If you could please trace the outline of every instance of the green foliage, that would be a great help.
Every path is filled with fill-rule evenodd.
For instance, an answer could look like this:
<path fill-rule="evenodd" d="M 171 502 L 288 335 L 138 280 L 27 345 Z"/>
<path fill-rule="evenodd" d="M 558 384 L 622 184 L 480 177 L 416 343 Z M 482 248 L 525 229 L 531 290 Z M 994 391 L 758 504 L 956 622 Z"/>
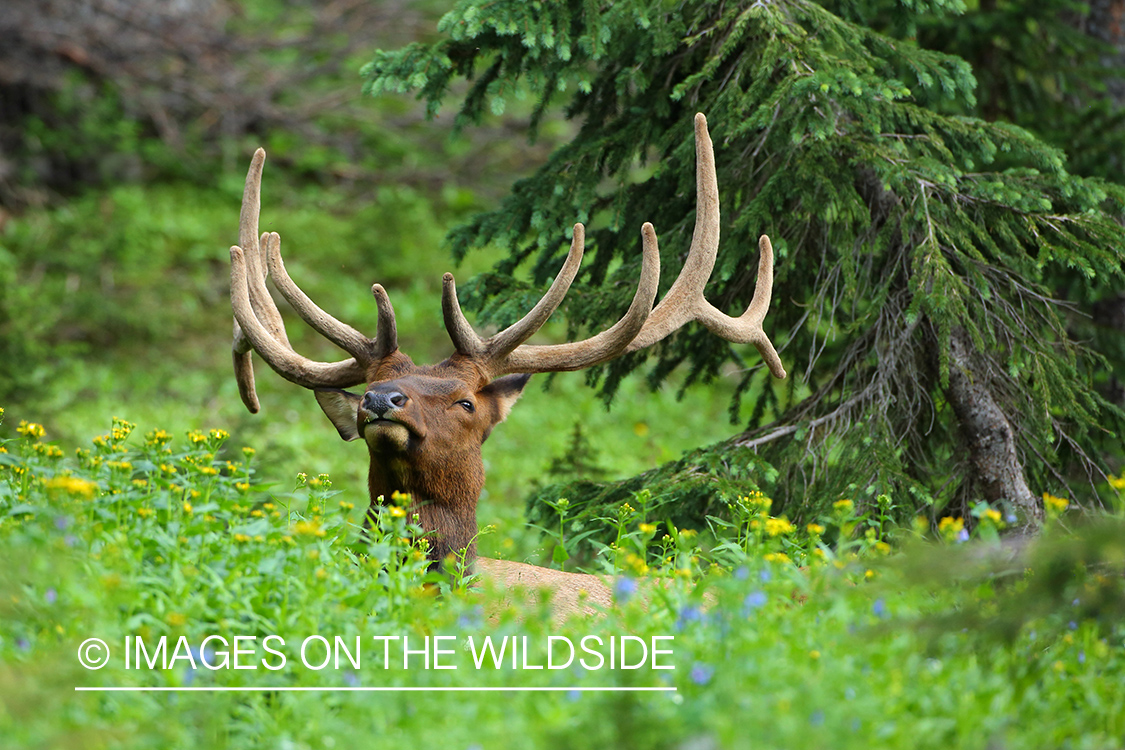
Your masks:
<path fill-rule="evenodd" d="M 595 481 L 602 479 L 610 472 L 600 464 L 598 452 L 592 445 L 580 421 L 576 421 L 574 425 L 564 453 L 552 459 L 546 470 L 546 476 L 556 480 L 564 478 L 575 478 L 580 477 Z"/>
<path fill-rule="evenodd" d="M 310 746 L 369 743 L 374 735 L 412 745 L 560 747 L 682 747 L 686 743 L 745 744 L 747 710 L 770 716 L 752 727 L 755 744 L 765 747 L 1028 747 L 1113 744 L 1124 715 L 1118 697 L 1125 670 L 1120 648 L 1122 591 L 1120 528 L 1073 536 L 1058 527 L 1018 565 L 981 565 L 998 546 L 981 541 L 961 545 L 949 534 L 939 546 L 888 555 L 886 544 L 832 530 L 872 527 L 878 519 L 857 514 L 851 503 L 833 509 L 828 529 L 797 530 L 758 497 L 744 498 L 738 528 L 716 525 L 710 550 L 690 530 L 654 528 L 643 497 L 615 517 L 619 568 L 652 577 L 651 585 L 630 577 L 614 580 L 616 605 L 602 617 L 553 624 L 544 610 L 504 605 L 511 592 L 450 590 L 438 599 L 424 593 L 425 563 L 405 517 L 387 508 L 368 531 L 357 527 L 364 510 L 342 501 L 325 477 L 300 477 L 292 489 L 261 485 L 254 450 L 233 450 L 225 431 L 191 432 L 182 440 L 156 428 L 139 439 L 130 423 L 117 420 L 73 458 L 43 440 L 43 427 L 22 421 L 0 450 L 0 730 L 11 747 Z M 384 669 L 382 648 L 369 649 L 370 636 L 452 635 L 458 640 L 525 636 L 534 648 L 550 635 L 609 637 L 622 634 L 672 636 L 674 670 L 475 669 L 465 653 L 451 657 L 458 670 Z M 120 650 L 126 635 L 191 643 L 196 668 L 184 656 L 167 667 L 125 669 L 120 651 L 99 671 L 82 670 L 76 660 L 79 643 L 93 636 Z M 364 640 L 361 668 L 304 669 L 294 652 L 309 634 Z M 377 687 L 562 687 L 559 693 L 380 693 L 284 693 L 277 689 Z M 254 670 L 209 669 L 223 661 L 221 641 L 197 648 L 209 634 L 228 639 L 247 635 Z M 78 693 L 74 686 L 269 688 L 251 693 Z M 568 692 L 569 687 L 676 687 L 671 694 Z M 286 665 L 278 670 L 260 668 L 279 661 L 260 646 L 268 633 L 285 638 Z M 640 557 L 654 544 L 660 556 Z"/>
<path fill-rule="evenodd" d="M 645 504 L 645 520 L 662 526 L 669 523 L 678 528 L 702 529 L 708 516 L 725 514 L 727 504 L 763 485 L 769 485 L 776 472 L 749 450 L 737 450 L 731 453 L 707 449 L 697 449 L 676 460 L 624 480 L 600 482 L 585 478 L 562 484 L 550 484 L 537 490 L 528 497 L 526 512 L 528 520 L 533 526 L 550 529 L 557 510 L 555 504 L 556 498 L 565 497 L 570 501 L 565 533 L 576 542 L 576 549 L 587 557 L 597 544 L 607 545 L 613 542 L 617 530 L 603 522 L 606 517 L 615 517 L 618 509 L 642 493 L 648 498 Z"/>
<path fill-rule="evenodd" d="M 1104 19 L 1092 17 L 1090 4 L 1068 0 L 981 2 L 968 4 L 956 13 L 903 10 L 899 3 L 878 1 L 837 3 L 841 14 L 896 38 L 915 40 L 922 46 L 957 56 L 971 64 L 978 83 L 976 102 L 962 111 L 991 121 L 1002 120 L 1026 128 L 1050 144 L 1067 152 L 1069 172 L 1103 177 L 1119 183 L 1125 182 L 1125 166 L 1120 155 L 1125 151 L 1125 131 L 1120 127 L 1125 114 L 1121 99 L 1115 97 L 1111 85 L 1125 73 L 1109 39 L 1113 31 L 1097 27 Z"/>
<path fill-rule="evenodd" d="M 458 3 L 440 23 L 446 39 L 378 55 L 366 71 L 371 92 L 415 90 L 434 114 L 460 76 L 474 80 L 457 105 L 457 122 L 467 126 L 522 95 L 535 97 L 533 123 L 557 104 L 582 127 L 533 177 L 518 181 L 503 205 L 454 230 L 449 237 L 457 256 L 493 243 L 508 249 L 508 258 L 465 291 L 486 317 L 503 324 L 518 315 L 558 265 L 573 222 L 587 222 L 589 264 L 565 304 L 572 332 L 604 328 L 627 304 L 640 259 L 638 227 L 652 219 L 661 238 L 663 287 L 675 277 L 694 224 L 693 113 L 705 112 L 716 146 L 724 235 L 707 297 L 723 310 L 742 311 L 753 291 L 754 246 L 760 233 L 772 236 L 778 260 L 768 332 L 797 372 L 788 384 L 770 384 L 763 369 L 725 342 L 688 331 L 645 353 L 622 358 L 595 374 L 610 399 L 624 376 L 656 355 L 649 377 L 654 384 L 685 363 L 688 382 L 714 379 L 730 362 L 743 369 L 737 394 L 756 397 L 747 432 L 720 450 L 753 445 L 780 472 L 778 500 L 788 507 L 812 504 L 814 515 L 843 492 L 911 498 L 915 508 L 976 501 L 966 467 L 951 459 L 960 449 L 957 422 L 945 399 L 951 331 L 964 327 L 981 358 L 993 392 L 1016 432 L 1032 487 L 1054 487 L 1102 468 L 1100 455 L 1120 451 L 1121 413 L 1097 393 L 1106 363 L 1070 333 L 1071 310 L 1121 287 L 1125 233 L 1120 222 L 1125 194 L 1120 186 L 1068 173 L 1063 153 L 1017 126 L 948 113 L 976 105 L 973 69 L 961 59 L 880 33 L 809 2 L 637 2 L 607 4 Z M 959 3 L 915 3 L 901 14 L 950 23 Z M 510 278 L 520 264 L 529 264 L 533 286 Z M 576 487 L 563 493 L 578 504 Z"/>

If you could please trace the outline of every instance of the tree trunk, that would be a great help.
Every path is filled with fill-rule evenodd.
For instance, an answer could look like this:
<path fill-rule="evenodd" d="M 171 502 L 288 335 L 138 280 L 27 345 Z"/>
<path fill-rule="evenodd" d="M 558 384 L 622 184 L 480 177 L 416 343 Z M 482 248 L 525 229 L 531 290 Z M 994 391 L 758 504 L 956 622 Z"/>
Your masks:
<path fill-rule="evenodd" d="M 1117 53 L 1106 55 L 1101 62 L 1108 67 L 1120 67 L 1125 60 L 1125 0 L 1087 0 L 1089 11 L 1084 24 L 1079 24 L 1081 30 L 1113 46 Z M 1107 80 L 1106 94 L 1119 106 L 1125 106 L 1125 79 L 1116 77 Z"/>
<path fill-rule="evenodd" d="M 1028 487 L 1016 449 L 1013 430 L 1007 417 L 990 390 L 986 367 L 974 363 L 973 346 L 966 332 L 958 327 L 952 334 L 950 345 L 949 382 L 946 395 L 959 421 L 970 456 L 973 486 L 991 506 L 1015 511 L 1018 525 L 1026 528 L 1038 525 L 1044 519 L 1042 506 Z"/>

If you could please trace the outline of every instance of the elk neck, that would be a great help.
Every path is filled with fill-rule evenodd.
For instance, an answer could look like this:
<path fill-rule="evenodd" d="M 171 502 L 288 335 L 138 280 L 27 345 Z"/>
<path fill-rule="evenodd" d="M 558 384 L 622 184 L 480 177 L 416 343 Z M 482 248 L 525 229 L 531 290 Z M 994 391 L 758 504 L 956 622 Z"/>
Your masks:
<path fill-rule="evenodd" d="M 441 461 L 409 461 L 393 452 L 382 453 L 372 446 L 368 482 L 372 508 L 379 504 L 389 503 L 396 492 L 411 496 L 407 510 L 410 517 L 417 514 L 419 523 L 426 531 L 426 538 L 430 541 L 429 558 L 437 563 L 449 556 L 466 549 L 465 561 L 470 563 L 476 556 L 477 503 L 484 481 L 483 467 L 478 455 L 475 462 L 454 464 Z"/>
<path fill-rule="evenodd" d="M 410 496 L 409 516 L 417 515 L 430 546 L 428 556 L 436 565 L 465 549 L 465 561 L 470 564 L 476 556 L 477 504 L 485 479 L 480 447 L 490 428 L 485 428 L 483 436 L 460 431 L 427 412 L 423 436 L 413 433 L 405 444 L 392 438 L 368 440 L 370 459 L 368 482 L 372 506 L 390 502 L 396 492 Z M 416 366 L 406 356 L 390 358 L 371 373 L 369 387 L 399 388 L 417 402 L 424 402 L 428 393 L 441 392 L 458 382 L 475 391 L 488 383 L 487 377 L 474 362 L 456 356 L 433 366 Z M 492 408 L 488 403 L 478 402 L 479 409 L 486 410 Z"/>

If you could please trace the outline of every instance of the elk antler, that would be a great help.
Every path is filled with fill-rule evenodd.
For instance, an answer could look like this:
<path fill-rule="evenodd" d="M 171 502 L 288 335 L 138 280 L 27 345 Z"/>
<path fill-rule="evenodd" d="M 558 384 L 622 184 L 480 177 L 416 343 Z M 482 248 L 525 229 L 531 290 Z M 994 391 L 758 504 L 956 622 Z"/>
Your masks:
<path fill-rule="evenodd" d="M 522 344 L 541 327 L 561 303 L 577 273 L 584 249 L 584 228 L 582 224 L 574 225 L 571 248 L 562 268 L 545 295 L 521 320 L 486 340 L 480 338 L 465 319 L 457 300 L 455 283 L 452 274 L 446 273 L 443 280 L 443 312 L 447 329 L 458 352 L 478 360 L 493 375 L 521 372 L 528 373 L 578 370 L 604 362 L 619 356 L 642 329 L 652 308 L 659 280 L 659 255 L 654 227 L 646 223 L 642 229 L 642 266 L 640 279 L 632 302 L 625 314 L 614 326 L 584 341 L 552 345 L 528 345 Z"/>
<path fill-rule="evenodd" d="M 571 248 L 562 268 L 546 294 L 521 320 L 486 340 L 477 335 L 460 310 L 453 274 L 444 275 L 442 303 L 444 322 L 458 354 L 473 359 L 489 375 L 579 370 L 652 345 L 694 319 L 722 338 L 737 343 L 753 343 L 776 378 L 787 375 L 762 325 L 770 304 L 773 274 L 773 249 L 767 236 L 761 236 L 759 270 L 753 299 L 745 312 L 737 318 L 726 315 L 707 301 L 703 292 L 716 260 L 719 238 L 719 201 L 713 149 L 704 114 L 695 115 L 697 166 L 697 218 L 691 246 L 682 270 L 661 302 L 653 309 L 659 278 L 659 253 L 656 233 L 651 223 L 642 225 L 642 269 L 634 299 L 624 316 L 612 327 L 584 341 L 552 345 L 530 345 L 523 343 L 541 327 L 562 302 L 578 271 L 584 248 L 584 225 L 575 224 Z M 370 366 L 398 349 L 394 312 L 385 290 L 378 283 L 371 288 L 378 308 L 377 337 L 370 339 L 320 309 L 289 277 L 281 257 L 278 233 L 258 233 L 261 176 L 266 152 L 257 149 L 247 175 L 240 219 L 239 245 L 231 247 L 231 299 L 235 317 L 233 351 L 235 372 L 242 399 L 251 412 L 259 411 L 250 350 L 255 350 L 282 377 L 308 388 L 342 388 L 364 383 Z M 351 355 L 351 359 L 330 363 L 312 361 L 296 353 L 290 344 L 280 314 L 264 283 L 270 272 L 281 295 L 312 328 Z"/>
<path fill-rule="evenodd" d="M 787 374 L 762 325 L 770 304 L 773 276 L 773 251 L 768 236 L 759 238 L 760 258 L 755 293 L 746 311 L 736 319 L 723 313 L 705 299 L 703 291 L 713 269 L 718 249 L 720 220 L 717 181 L 713 149 L 704 114 L 695 115 L 697 166 L 697 219 L 690 250 L 679 275 L 656 309 L 651 309 L 659 273 L 659 255 L 654 227 L 646 222 L 642 228 L 643 255 L 641 277 L 633 302 L 624 317 L 613 327 L 585 341 L 547 346 L 522 344 L 541 327 L 560 304 L 575 276 L 583 252 L 584 230 L 581 224 L 575 225 L 571 249 L 561 271 L 541 301 L 521 320 L 485 341 L 479 337 L 465 319 L 458 304 L 453 276 L 446 273 L 443 288 L 443 310 L 446 326 L 458 352 L 482 360 L 493 374 L 512 372 L 546 372 L 576 370 L 602 363 L 620 355 L 653 345 L 694 319 L 730 342 L 754 344 L 773 375 L 783 379 Z"/>
<path fill-rule="evenodd" d="M 271 368 L 287 380 L 308 388 L 327 387 L 343 388 L 365 383 L 367 366 L 398 349 L 393 308 L 384 289 L 378 283 L 372 287 L 379 315 L 376 339 L 370 339 L 325 312 L 309 299 L 287 274 L 280 254 L 280 236 L 276 233 L 257 234 L 260 206 L 260 188 L 265 152 L 259 148 L 255 153 L 246 179 L 240 219 L 239 244 L 231 247 L 231 299 L 234 316 L 233 358 L 236 377 L 243 402 L 254 414 L 260 409 L 255 389 L 251 350 L 257 351 Z M 281 316 L 265 285 L 265 279 L 271 271 L 277 288 L 292 307 L 313 329 L 352 355 L 350 359 L 332 363 L 309 360 L 295 352 L 289 342 Z M 266 249 L 265 263 L 262 257 L 263 245 Z"/>

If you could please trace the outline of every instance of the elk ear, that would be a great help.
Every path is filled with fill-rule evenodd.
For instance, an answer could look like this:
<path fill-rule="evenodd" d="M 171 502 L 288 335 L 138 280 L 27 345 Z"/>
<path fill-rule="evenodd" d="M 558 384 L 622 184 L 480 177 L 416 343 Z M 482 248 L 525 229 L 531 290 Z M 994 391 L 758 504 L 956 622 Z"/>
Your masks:
<path fill-rule="evenodd" d="M 322 409 L 337 429 L 342 438 L 346 441 L 352 441 L 360 437 L 357 424 L 357 415 L 361 397 L 353 393 L 337 389 L 314 389 L 315 398 Z"/>
<path fill-rule="evenodd" d="M 504 421 L 510 412 L 512 407 L 522 394 L 523 390 L 532 375 L 522 374 L 507 375 L 494 380 L 482 389 L 481 394 L 491 399 L 496 405 L 494 424 Z"/>

